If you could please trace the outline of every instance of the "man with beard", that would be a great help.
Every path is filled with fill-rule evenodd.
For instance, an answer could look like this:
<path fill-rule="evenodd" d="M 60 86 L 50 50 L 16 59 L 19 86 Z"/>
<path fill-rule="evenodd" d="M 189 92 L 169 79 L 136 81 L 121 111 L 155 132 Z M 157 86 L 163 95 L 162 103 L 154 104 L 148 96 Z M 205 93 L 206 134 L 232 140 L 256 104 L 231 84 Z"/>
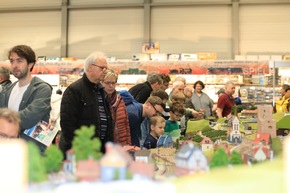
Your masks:
<path fill-rule="evenodd" d="M 68 86 L 63 95 L 60 113 L 60 123 L 62 131 L 59 146 L 65 156 L 66 151 L 70 149 L 75 135 L 75 131 L 82 126 L 88 126 L 95 125 L 95 133 L 94 137 L 98 137 L 102 144 L 102 151 L 104 151 L 104 146 L 106 142 L 113 141 L 113 131 L 112 118 L 110 110 L 110 106 L 104 89 L 100 82 L 103 80 L 107 72 L 108 66 L 105 55 L 100 52 L 96 52 L 89 55 L 84 62 L 84 73 L 82 77 Z"/>
<path fill-rule="evenodd" d="M 1 93 L 0 100 L 0 107 L 8 107 L 8 108 L 19 112 L 21 122 L 20 129 L 21 127 L 20 137 L 30 141 L 31 138 L 24 134 L 23 131 L 32 127 L 36 125 L 39 121 L 43 121 L 48 122 L 51 108 L 50 103 L 52 91 L 52 87 L 47 83 L 37 77 L 32 77 L 31 72 L 36 62 L 36 56 L 34 52 L 31 47 L 24 45 L 17 45 L 11 49 L 8 53 L 8 59 L 10 60 L 11 68 L 10 66 L 11 72 L 18 80 L 9 86 Z M 42 151 L 45 147 L 39 143 L 37 143 Z"/>

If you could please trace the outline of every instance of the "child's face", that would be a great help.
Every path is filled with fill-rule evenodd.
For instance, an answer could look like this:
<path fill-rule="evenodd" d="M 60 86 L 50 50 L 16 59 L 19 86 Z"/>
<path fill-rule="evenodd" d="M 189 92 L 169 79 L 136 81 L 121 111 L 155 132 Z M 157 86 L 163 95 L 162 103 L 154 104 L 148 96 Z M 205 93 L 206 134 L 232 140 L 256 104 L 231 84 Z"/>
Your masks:
<path fill-rule="evenodd" d="M 179 121 L 182 117 L 183 115 L 177 112 L 174 112 L 170 111 L 170 116 L 171 120 L 175 121 Z"/>
<path fill-rule="evenodd" d="M 158 137 L 164 134 L 165 122 L 158 121 L 156 125 L 151 125 L 151 130 L 155 132 L 156 136 Z"/>

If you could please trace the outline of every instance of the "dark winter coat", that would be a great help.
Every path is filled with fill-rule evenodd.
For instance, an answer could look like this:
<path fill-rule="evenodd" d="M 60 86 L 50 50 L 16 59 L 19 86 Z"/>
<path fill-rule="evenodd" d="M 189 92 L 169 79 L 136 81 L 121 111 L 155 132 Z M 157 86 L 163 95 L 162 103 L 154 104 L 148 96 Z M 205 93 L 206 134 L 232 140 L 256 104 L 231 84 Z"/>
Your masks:
<path fill-rule="evenodd" d="M 61 104 L 60 121 L 62 132 L 59 145 L 60 148 L 64 153 L 72 147 L 72 142 L 75 135 L 74 132 L 82 126 L 88 126 L 95 125 L 95 137 L 100 137 L 100 120 L 99 107 L 97 99 L 97 90 L 101 93 L 104 103 L 108 122 L 107 135 L 106 133 L 107 138 L 102 141 L 102 149 L 104 149 L 104 144 L 108 141 L 113 141 L 113 129 L 112 118 L 109 103 L 107 99 L 106 94 L 101 84 L 97 85 L 89 81 L 85 73 L 82 78 L 76 81 L 70 85 L 68 87 L 64 92 Z"/>

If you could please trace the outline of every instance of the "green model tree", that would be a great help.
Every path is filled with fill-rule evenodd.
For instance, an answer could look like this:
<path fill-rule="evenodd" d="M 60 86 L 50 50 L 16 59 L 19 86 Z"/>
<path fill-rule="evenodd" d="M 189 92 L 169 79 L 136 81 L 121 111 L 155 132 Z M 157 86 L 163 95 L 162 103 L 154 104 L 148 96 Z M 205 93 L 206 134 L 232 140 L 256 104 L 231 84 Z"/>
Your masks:
<path fill-rule="evenodd" d="M 228 158 L 226 153 L 224 149 L 222 148 L 218 148 L 218 149 L 214 154 L 211 161 L 210 162 L 210 166 L 209 164 L 210 168 L 212 168 L 226 166 L 228 165 Z"/>
<path fill-rule="evenodd" d="M 233 151 L 229 159 L 229 161 L 232 165 L 236 165 L 243 164 L 243 159 L 242 161 L 241 157 L 240 153 L 239 153 L 235 151 Z"/>
<path fill-rule="evenodd" d="M 91 157 L 94 159 L 98 159 L 102 156 L 101 149 L 101 143 L 99 139 L 97 138 L 93 138 L 93 137 L 95 133 L 95 126 L 89 126 L 91 127 L 83 126 L 81 128 L 75 131 L 75 136 L 72 143 L 72 148 L 74 151 L 76 157 L 76 161 L 81 160 L 86 160 Z"/>
<path fill-rule="evenodd" d="M 28 144 L 28 163 L 29 171 L 28 169 L 29 175 L 29 181 L 32 182 L 40 182 L 46 180 L 47 177 L 44 164 L 41 156 L 39 148 L 34 144 L 35 143 L 30 142 Z"/>
<path fill-rule="evenodd" d="M 55 145 L 53 145 L 51 146 L 45 150 L 45 154 L 43 158 L 44 162 L 44 165 L 47 173 L 50 173 L 59 171 L 61 167 L 63 158 L 63 155 L 59 148 Z"/>

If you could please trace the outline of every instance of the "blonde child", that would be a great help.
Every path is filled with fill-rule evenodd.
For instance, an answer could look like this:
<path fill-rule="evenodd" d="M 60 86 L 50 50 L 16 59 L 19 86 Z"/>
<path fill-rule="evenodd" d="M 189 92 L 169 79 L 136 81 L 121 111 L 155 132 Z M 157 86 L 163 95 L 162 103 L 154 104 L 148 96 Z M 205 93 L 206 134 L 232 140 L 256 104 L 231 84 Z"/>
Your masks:
<path fill-rule="evenodd" d="M 156 148 L 157 144 L 157 141 L 160 136 L 163 135 L 164 131 L 165 124 L 165 120 L 162 116 L 158 115 L 157 115 L 150 118 L 150 127 L 151 131 L 150 132 L 147 136 L 144 142 L 143 148 L 144 147 L 148 149 L 155 148 Z"/>

